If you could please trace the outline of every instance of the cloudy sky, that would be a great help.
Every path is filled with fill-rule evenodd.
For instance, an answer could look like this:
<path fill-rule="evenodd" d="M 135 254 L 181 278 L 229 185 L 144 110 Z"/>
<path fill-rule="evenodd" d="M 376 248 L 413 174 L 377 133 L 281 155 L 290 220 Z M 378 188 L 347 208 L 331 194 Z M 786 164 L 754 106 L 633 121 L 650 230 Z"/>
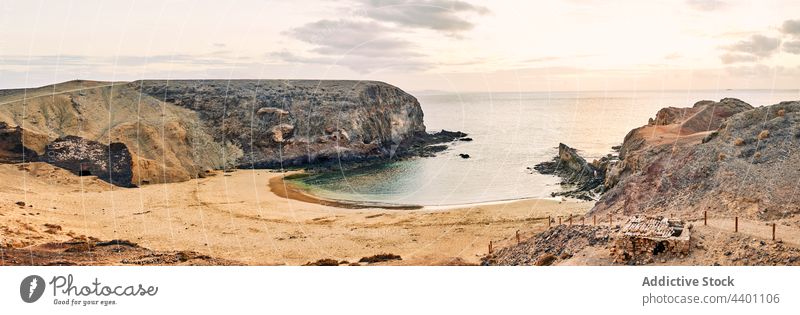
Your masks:
<path fill-rule="evenodd" d="M 791 0 L 759 1 L 735 0 L 666 0 L 456 1 L 437 0 L 251 1 L 107 1 L 77 1 L 5 0 L 0 3 L 0 88 L 40 86 L 79 78 L 122 81 L 143 78 L 194 78 L 333 79 L 382 80 L 408 90 L 493 91 L 717 89 L 800 89 L 800 2 Z"/>

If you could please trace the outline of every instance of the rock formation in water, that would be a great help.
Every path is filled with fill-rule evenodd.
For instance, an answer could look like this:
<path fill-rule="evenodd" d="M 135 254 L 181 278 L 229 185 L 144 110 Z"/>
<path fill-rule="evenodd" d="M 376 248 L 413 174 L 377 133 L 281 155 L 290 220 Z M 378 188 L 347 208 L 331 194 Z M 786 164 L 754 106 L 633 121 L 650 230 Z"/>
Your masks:
<path fill-rule="evenodd" d="M 616 160 L 616 156 L 610 155 L 589 163 L 582 157 L 578 154 L 576 149 L 572 148 L 565 144 L 560 143 L 558 148 L 559 153 L 553 160 L 540 163 L 533 167 L 537 171 L 542 174 L 553 175 L 560 176 L 563 180 L 562 185 L 570 187 L 564 191 L 553 193 L 552 196 L 565 196 L 585 200 L 594 200 L 599 194 L 603 192 L 605 173 L 608 164 Z"/>
<path fill-rule="evenodd" d="M 23 155 L 30 161 L 43 154 L 52 142 L 74 136 L 93 144 L 110 145 L 115 142 L 123 145 L 130 157 L 130 183 L 134 185 L 188 180 L 205 174 L 208 170 L 236 167 L 278 167 L 405 157 L 415 155 L 428 156 L 444 149 L 441 143 L 463 138 L 467 134 L 445 131 L 432 135 L 425 133 L 422 110 L 416 99 L 398 88 L 382 82 L 364 81 L 208 80 L 190 80 L 186 81 L 142 81 L 113 83 L 109 82 L 75 81 L 34 89 L 0 90 L 0 162 L 21 162 Z M 69 169 L 81 172 L 72 165 Z"/>
<path fill-rule="evenodd" d="M 606 192 L 592 210 L 593 213 L 619 213 L 628 214 L 651 213 L 674 213 L 678 215 L 701 215 L 703 210 L 765 220 L 788 217 L 800 213 L 798 186 L 800 177 L 800 102 L 784 102 L 770 106 L 755 108 L 739 100 L 727 98 L 718 102 L 702 101 L 687 109 L 662 109 L 650 124 L 633 130 L 627 135 L 620 149 L 620 162 L 609 165 L 604 185 Z"/>

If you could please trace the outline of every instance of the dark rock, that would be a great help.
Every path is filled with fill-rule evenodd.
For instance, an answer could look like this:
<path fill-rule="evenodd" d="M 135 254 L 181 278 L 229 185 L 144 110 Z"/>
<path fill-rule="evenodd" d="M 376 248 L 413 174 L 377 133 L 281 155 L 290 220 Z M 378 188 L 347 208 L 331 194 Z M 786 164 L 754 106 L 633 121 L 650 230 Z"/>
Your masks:
<path fill-rule="evenodd" d="M 56 139 L 45 147 L 45 151 L 40 160 L 68 170 L 80 176 L 92 175 L 117 186 L 132 187 L 132 157 L 126 146 L 121 143 L 112 143 L 108 146 L 95 141 L 88 140 L 75 136 L 68 136 Z"/>
<path fill-rule="evenodd" d="M 35 151 L 23 146 L 22 140 L 23 130 L 19 126 L 11 127 L 6 122 L 0 122 L 0 163 L 20 163 L 22 162 L 36 160 L 37 156 Z"/>
<path fill-rule="evenodd" d="M 468 154 L 463 153 L 459 154 L 460 157 L 464 159 L 469 159 L 470 157 L 470 155 Z"/>
<path fill-rule="evenodd" d="M 550 194 L 553 196 L 566 196 L 586 200 L 594 200 L 595 189 L 602 186 L 605 180 L 606 169 L 609 164 L 616 160 L 616 156 L 610 155 L 603 158 L 590 164 L 578 154 L 576 150 L 560 142 L 559 147 L 559 154 L 553 160 L 537 164 L 533 168 L 541 174 L 560 176 L 563 180 L 562 185 L 572 185 L 576 188 L 562 192 L 557 192 Z"/>
<path fill-rule="evenodd" d="M 501 248 L 490 255 L 481 258 L 481 265 L 510 265 L 514 266 L 525 265 L 534 265 L 541 266 L 550 265 L 557 261 L 560 256 L 562 260 L 571 258 L 573 253 L 577 253 L 588 247 L 595 246 L 606 246 L 610 238 L 610 229 L 606 226 L 572 225 L 559 225 L 553 228 L 546 230 L 509 247 Z"/>
<path fill-rule="evenodd" d="M 231 141 L 244 151 L 238 165 L 249 167 L 275 167 L 298 166 L 319 163 L 391 158 L 404 155 L 417 138 L 426 138 L 422 111 L 416 98 L 396 87 L 382 82 L 370 81 L 260 80 L 207 81 L 188 80 L 184 81 L 139 81 L 130 83 L 145 93 L 197 112 L 200 118 L 211 130 L 211 135 L 219 142 Z"/>
<path fill-rule="evenodd" d="M 306 266 L 337 266 L 340 264 L 338 260 L 332 259 L 320 259 L 318 260 L 313 262 L 309 262 L 303 265 Z"/>
<path fill-rule="evenodd" d="M 395 260 L 402 260 L 402 259 L 399 255 L 389 254 L 377 254 L 377 255 L 366 257 L 361 258 L 359 261 L 361 263 L 370 263 L 368 264 Z"/>

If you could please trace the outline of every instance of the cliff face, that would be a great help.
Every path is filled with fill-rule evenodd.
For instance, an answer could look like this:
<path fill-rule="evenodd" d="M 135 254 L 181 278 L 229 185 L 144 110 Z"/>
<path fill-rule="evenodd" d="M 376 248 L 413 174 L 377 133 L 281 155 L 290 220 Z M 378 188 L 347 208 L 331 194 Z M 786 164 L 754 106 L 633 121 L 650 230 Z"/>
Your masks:
<path fill-rule="evenodd" d="M 222 144 L 215 143 L 196 113 L 172 104 L 163 102 L 135 90 L 125 83 L 70 81 L 58 85 L 29 90 L 25 93 L 7 93 L 0 97 L 0 120 L 6 127 L 6 139 L 11 141 L 0 146 L 9 148 L 8 157 L 19 162 L 22 150 L 32 151 L 36 154 L 26 154 L 26 160 L 31 162 L 33 156 L 43 156 L 48 145 L 60 138 L 71 136 L 98 143 L 107 147 L 114 143 L 124 144 L 131 157 L 131 161 L 127 167 L 132 175 L 131 185 L 180 181 L 195 178 L 205 170 L 223 167 L 226 163 Z M 61 145 L 61 153 L 81 150 L 83 141 L 68 141 Z M 107 159 L 103 163 L 109 165 L 113 164 L 107 155 L 92 157 Z"/>
<path fill-rule="evenodd" d="M 67 136 L 55 140 L 46 146 L 44 154 L 38 160 L 66 169 L 80 176 L 93 175 L 112 184 L 120 186 L 132 186 L 132 176 L 131 169 L 132 161 L 130 153 L 126 146 L 121 143 L 112 143 L 108 146 L 97 142 L 74 136 Z"/>
<path fill-rule="evenodd" d="M 417 99 L 398 88 L 381 82 L 367 81 L 294 81 L 272 80 L 235 80 L 231 81 L 140 81 L 129 84 L 139 88 L 142 92 L 151 96 L 197 112 L 200 118 L 209 129 L 216 142 L 230 142 L 241 148 L 244 153 L 237 163 L 244 167 L 274 167 L 343 160 L 347 161 L 371 158 L 383 158 L 402 153 L 411 145 L 415 137 L 424 134 L 423 114 Z"/>
<path fill-rule="evenodd" d="M 87 144 L 108 146 L 115 143 L 129 153 L 130 183 L 134 185 L 181 181 L 204 175 L 206 170 L 234 167 L 269 167 L 292 166 L 331 161 L 350 161 L 408 155 L 413 150 L 422 151 L 431 138 L 425 132 L 422 110 L 414 97 L 391 85 L 369 81 L 288 81 L 268 80 L 194 81 L 139 81 L 127 83 L 72 81 L 36 89 L 0 91 L 0 162 L 12 163 L 21 162 L 23 154 L 28 161 L 43 155 L 50 144 L 61 139 L 59 146 L 61 155 L 84 148 Z M 62 141 L 66 136 L 75 136 L 69 141 Z M 108 159 L 109 154 L 92 159 Z"/>
<path fill-rule="evenodd" d="M 609 212 L 629 214 L 648 213 L 673 213 L 681 215 L 700 215 L 705 210 L 760 219 L 774 219 L 800 214 L 800 200 L 797 196 L 800 175 L 800 102 L 785 102 L 770 106 L 755 108 L 739 100 L 725 98 L 719 102 L 704 101 L 685 109 L 662 109 L 650 124 L 633 130 L 626 136 L 620 151 L 620 161 L 607 166 L 605 184 L 606 192 L 592 210 L 593 214 Z"/>

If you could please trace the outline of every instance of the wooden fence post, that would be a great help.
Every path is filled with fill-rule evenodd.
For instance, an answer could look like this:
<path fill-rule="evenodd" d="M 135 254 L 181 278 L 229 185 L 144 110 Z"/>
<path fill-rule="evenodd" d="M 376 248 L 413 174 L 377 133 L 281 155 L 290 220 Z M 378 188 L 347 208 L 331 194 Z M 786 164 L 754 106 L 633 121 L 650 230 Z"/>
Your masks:
<path fill-rule="evenodd" d="M 547 221 L 548 219 L 548 230 L 551 226 L 551 222 L 552 220 L 551 216 L 548 216 Z"/>
<path fill-rule="evenodd" d="M 776 239 L 776 225 L 774 222 L 772 225 L 772 240 L 775 241 Z"/>
<path fill-rule="evenodd" d="M 597 225 L 596 216 L 597 215 L 593 215 L 593 225 L 595 226 Z"/>
<path fill-rule="evenodd" d="M 581 225 L 585 225 L 585 217 L 582 217 L 581 220 Z"/>
<path fill-rule="evenodd" d="M 739 216 L 735 217 L 735 232 L 738 232 L 738 217 Z"/>
<path fill-rule="evenodd" d="M 568 221 L 569 219 L 569 226 L 572 226 L 572 215 L 570 214 Z"/>
<path fill-rule="evenodd" d="M 492 242 L 490 239 L 488 246 L 488 251 L 491 256 L 493 250 L 492 246 Z"/>
<path fill-rule="evenodd" d="M 704 226 L 707 226 L 707 211 L 704 211 Z"/>
<path fill-rule="evenodd" d="M 520 237 L 519 230 L 516 231 L 516 236 L 517 244 L 520 244 Z"/>
<path fill-rule="evenodd" d="M 609 226 L 610 228 L 613 224 L 613 218 L 612 214 L 609 213 Z"/>
<path fill-rule="evenodd" d="M 559 219 L 559 220 L 558 224 L 561 225 L 562 223 L 562 219 L 560 215 L 558 219 Z"/>

